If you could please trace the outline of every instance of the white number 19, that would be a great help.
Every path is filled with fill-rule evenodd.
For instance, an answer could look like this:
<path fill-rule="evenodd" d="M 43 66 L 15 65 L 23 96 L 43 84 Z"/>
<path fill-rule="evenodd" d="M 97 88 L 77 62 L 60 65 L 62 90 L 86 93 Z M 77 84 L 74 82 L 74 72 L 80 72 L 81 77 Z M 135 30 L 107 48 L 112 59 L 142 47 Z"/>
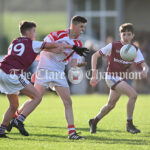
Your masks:
<path fill-rule="evenodd" d="M 14 51 L 15 52 L 19 52 L 15 55 L 22 56 L 23 52 L 24 54 L 25 47 L 23 43 L 19 43 L 15 45 L 14 48 L 13 48 L 13 44 L 10 45 L 9 48 L 8 54 L 11 54 L 12 50 L 12 47 Z"/>

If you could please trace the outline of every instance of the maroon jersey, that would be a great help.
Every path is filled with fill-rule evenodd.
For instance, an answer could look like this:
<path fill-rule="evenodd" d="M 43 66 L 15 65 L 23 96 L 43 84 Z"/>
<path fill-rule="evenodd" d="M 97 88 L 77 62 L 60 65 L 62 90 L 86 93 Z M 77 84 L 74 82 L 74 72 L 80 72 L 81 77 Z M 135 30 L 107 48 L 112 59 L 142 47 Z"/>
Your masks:
<path fill-rule="evenodd" d="M 136 47 L 137 51 L 137 55 L 134 61 L 132 62 L 125 61 L 121 58 L 120 53 L 120 49 L 122 48 L 123 44 L 122 45 L 121 41 L 115 41 L 117 42 L 113 42 L 109 44 L 103 48 L 99 51 L 101 55 L 105 55 L 108 56 L 108 65 L 107 72 L 115 72 L 117 73 L 122 72 L 126 72 L 126 71 L 132 63 L 140 63 L 144 61 L 143 54 L 142 56 L 141 50 Z"/>
<path fill-rule="evenodd" d="M 2 69 L 5 73 L 10 74 L 14 69 L 15 71 L 15 73 L 19 74 L 23 72 L 32 64 L 36 57 L 38 53 L 43 48 L 44 44 L 43 42 L 33 41 L 30 39 L 26 37 L 20 37 L 16 39 L 10 44 L 10 45 L 8 49 L 8 55 L 6 55 L 0 64 L 0 69 Z"/>

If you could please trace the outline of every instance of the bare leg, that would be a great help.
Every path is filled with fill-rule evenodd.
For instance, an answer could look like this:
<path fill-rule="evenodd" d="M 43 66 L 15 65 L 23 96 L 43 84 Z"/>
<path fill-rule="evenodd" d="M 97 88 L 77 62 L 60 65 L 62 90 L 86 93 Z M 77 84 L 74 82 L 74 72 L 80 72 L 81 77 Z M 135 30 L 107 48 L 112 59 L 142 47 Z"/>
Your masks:
<path fill-rule="evenodd" d="M 95 118 L 98 118 L 96 119 L 100 120 L 106 115 L 115 107 L 116 103 L 119 99 L 120 97 L 120 93 L 116 92 L 118 91 L 112 90 L 110 88 L 110 95 L 109 93 L 108 103 L 104 106 L 102 107 L 100 111 Z"/>
<path fill-rule="evenodd" d="M 10 94 L 12 95 L 7 95 L 7 97 L 9 101 L 10 105 L 8 109 L 4 115 L 2 123 L 2 125 L 7 126 L 9 125 L 9 123 L 12 119 L 13 118 L 16 111 L 19 105 L 18 100 L 18 95 Z"/>
<path fill-rule="evenodd" d="M 89 120 L 90 130 L 91 133 L 96 133 L 96 125 L 99 121 L 100 120 L 112 110 L 115 106 L 115 105 L 119 98 L 121 94 L 124 94 L 128 96 L 129 98 L 129 100 L 127 106 L 127 131 L 133 133 L 138 133 L 141 131 L 138 129 L 136 129 L 132 122 L 133 112 L 137 96 L 137 94 L 135 90 L 124 81 L 121 81 L 120 83 L 116 85 L 115 90 L 110 90 L 109 99 L 107 104 L 105 105 L 94 119 L 91 119 Z"/>
<path fill-rule="evenodd" d="M 133 115 L 135 104 L 137 98 L 137 94 L 135 90 L 129 85 L 125 82 L 123 80 L 116 88 L 116 90 L 120 91 L 119 92 L 124 94 L 128 96 L 129 98 L 127 105 L 127 119 L 126 130 L 131 133 L 133 134 L 138 133 L 140 133 L 140 130 L 135 127 L 133 123 Z"/>
<path fill-rule="evenodd" d="M 46 87 L 45 86 L 38 84 L 36 84 L 34 85 L 36 89 L 40 94 L 43 98 L 44 93 L 45 95 Z"/>
<path fill-rule="evenodd" d="M 46 90 L 47 89 L 43 86 L 38 84 L 35 84 L 35 86 L 36 90 L 41 94 L 42 98 L 44 94 Z M 19 108 L 18 113 L 19 114 L 21 114 L 22 110 L 23 111 L 25 107 L 28 107 L 25 105 L 29 105 L 30 101 L 27 101 Z"/>
<path fill-rule="evenodd" d="M 42 97 L 41 96 L 38 92 L 34 87 L 32 84 L 27 85 L 22 91 L 21 89 L 21 93 L 22 93 L 31 98 L 31 100 L 29 100 L 23 104 L 24 106 L 22 111 L 21 114 L 26 117 L 32 112 L 41 101 Z"/>
<path fill-rule="evenodd" d="M 74 120 L 72 106 L 72 101 L 70 96 L 70 92 L 69 88 L 57 86 L 55 88 L 58 95 L 59 95 L 63 102 L 65 109 L 65 115 L 68 125 L 74 125 Z"/>
<path fill-rule="evenodd" d="M 137 94 L 135 90 L 129 85 L 124 81 L 120 82 L 116 87 L 116 90 L 122 94 L 124 94 L 128 96 L 129 98 L 127 105 L 127 117 L 130 121 L 131 120 L 133 116 L 134 106 L 135 108 L 135 103 L 137 98 Z"/>
<path fill-rule="evenodd" d="M 27 101 L 23 104 L 22 105 L 18 110 L 17 113 L 18 111 L 18 115 L 21 114 L 22 110 L 23 112 L 24 107 L 26 107 L 26 105 L 30 102 L 28 101 Z"/>
<path fill-rule="evenodd" d="M 31 100 L 25 102 L 21 108 L 20 112 L 22 113 L 16 118 L 18 119 L 14 119 L 11 123 L 8 130 L 11 131 L 11 129 L 13 126 L 17 128 L 20 132 L 21 134 L 25 136 L 29 136 L 29 134 L 25 129 L 23 123 L 22 123 L 29 114 L 35 109 L 37 105 L 41 102 L 42 98 L 40 94 L 38 92 L 34 87 L 32 84 L 27 85 L 23 90 L 20 91 L 24 94 L 31 98 Z M 1 127 L 2 131 L 3 132 L 4 132 L 3 127 Z"/>

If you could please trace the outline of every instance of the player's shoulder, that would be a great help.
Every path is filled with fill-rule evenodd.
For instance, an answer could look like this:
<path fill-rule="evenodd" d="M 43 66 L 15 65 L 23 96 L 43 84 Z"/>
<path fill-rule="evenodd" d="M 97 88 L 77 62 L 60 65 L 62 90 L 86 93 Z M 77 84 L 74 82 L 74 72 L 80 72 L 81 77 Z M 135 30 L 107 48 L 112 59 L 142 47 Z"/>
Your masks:
<path fill-rule="evenodd" d="M 57 40 L 65 37 L 68 36 L 68 31 L 66 30 L 57 30 L 59 31 L 54 31 L 50 33 L 47 37 L 55 41 Z"/>
<path fill-rule="evenodd" d="M 50 33 L 52 36 L 55 36 L 59 38 L 61 35 L 68 35 L 68 31 L 66 30 L 57 30 L 59 31 L 54 31 Z"/>
<path fill-rule="evenodd" d="M 12 42 L 13 43 L 27 43 L 31 42 L 32 44 L 32 40 L 30 38 L 26 37 L 19 37 L 15 38 Z"/>

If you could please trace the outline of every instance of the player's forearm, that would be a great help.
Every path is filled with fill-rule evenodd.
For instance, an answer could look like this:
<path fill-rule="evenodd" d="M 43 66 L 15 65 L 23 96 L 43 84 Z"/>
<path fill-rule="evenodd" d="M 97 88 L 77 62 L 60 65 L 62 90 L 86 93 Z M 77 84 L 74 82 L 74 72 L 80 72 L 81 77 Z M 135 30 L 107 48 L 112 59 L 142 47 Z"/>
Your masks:
<path fill-rule="evenodd" d="M 96 78 L 96 71 L 97 61 L 100 55 L 96 52 L 96 53 L 93 54 L 91 62 L 92 61 L 91 65 L 92 64 L 91 68 L 92 66 L 92 78 Z"/>
<path fill-rule="evenodd" d="M 64 49 L 72 49 L 73 47 L 73 45 L 65 44 L 63 44 Z"/>
<path fill-rule="evenodd" d="M 52 48 L 42 49 L 45 51 L 54 53 L 58 54 L 63 53 L 64 49 L 60 47 L 56 47 L 58 48 Z"/>
<path fill-rule="evenodd" d="M 46 42 L 44 46 L 45 49 L 49 49 L 58 47 L 58 43 L 52 43 Z"/>
<path fill-rule="evenodd" d="M 73 47 L 73 45 L 66 44 L 60 43 L 52 43 L 46 42 L 45 46 L 43 47 L 46 49 L 55 48 L 59 47 L 63 47 L 65 49 L 72 49 Z"/>

